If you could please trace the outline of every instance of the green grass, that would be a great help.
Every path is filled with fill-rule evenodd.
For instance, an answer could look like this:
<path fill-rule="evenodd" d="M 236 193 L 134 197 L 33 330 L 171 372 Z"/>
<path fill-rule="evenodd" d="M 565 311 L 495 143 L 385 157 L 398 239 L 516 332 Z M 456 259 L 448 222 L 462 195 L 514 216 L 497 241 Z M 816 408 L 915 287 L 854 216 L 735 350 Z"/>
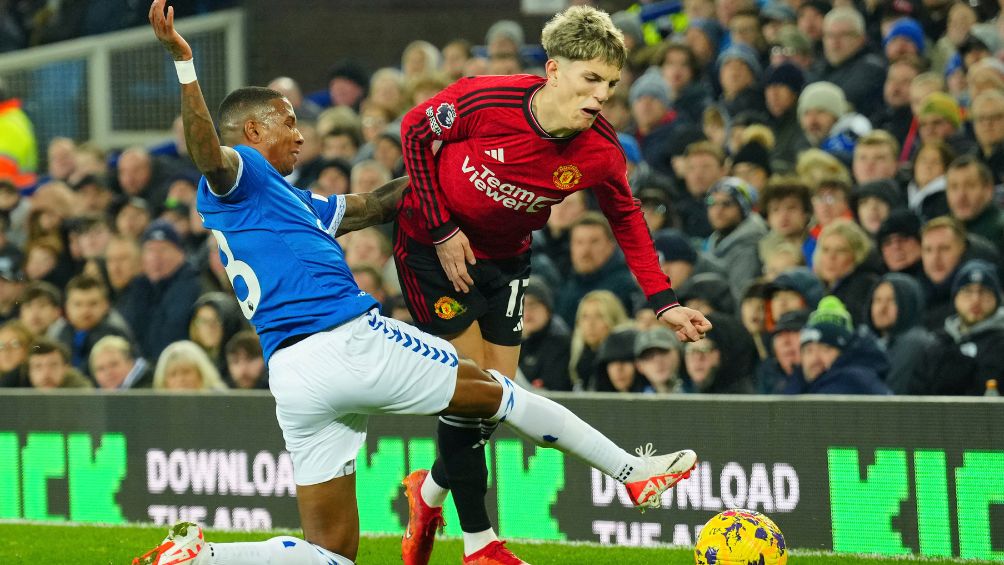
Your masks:
<path fill-rule="evenodd" d="M 91 565 L 129 565 L 133 557 L 142 553 L 160 542 L 166 532 L 166 527 L 130 526 L 124 527 L 75 526 L 20 524 L 0 524 L 0 564 Z M 520 557 L 535 565 L 579 564 L 602 565 L 660 565 L 693 563 L 692 551 L 675 548 L 636 548 L 601 546 L 593 544 L 527 543 L 514 542 L 507 545 Z M 887 558 L 825 554 L 817 552 L 800 552 L 795 550 L 788 561 L 795 565 L 886 565 L 908 562 L 936 565 L 980 562 L 959 560 L 908 558 Z M 365 537 L 361 542 L 357 563 L 364 565 L 381 565 L 399 563 L 400 537 Z M 440 539 L 437 543 L 430 565 L 458 565 L 461 561 L 462 543 L 455 539 Z M 255 541 L 291 532 L 260 533 L 210 531 L 205 532 L 208 541 Z"/>

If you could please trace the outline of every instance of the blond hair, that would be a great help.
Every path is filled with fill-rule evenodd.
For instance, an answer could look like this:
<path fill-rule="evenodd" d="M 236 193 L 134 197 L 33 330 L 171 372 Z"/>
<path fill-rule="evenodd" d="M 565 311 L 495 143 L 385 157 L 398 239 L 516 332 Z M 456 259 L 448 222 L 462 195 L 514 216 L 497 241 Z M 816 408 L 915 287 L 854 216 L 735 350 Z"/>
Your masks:
<path fill-rule="evenodd" d="M 812 148 L 800 153 L 797 158 L 796 171 L 797 176 L 809 185 L 813 192 L 818 188 L 819 184 L 825 181 L 836 181 L 851 185 L 851 177 L 847 168 L 834 156 L 820 149 Z"/>
<path fill-rule="evenodd" d="M 201 391 L 226 390 L 226 386 L 223 382 L 219 372 L 203 349 L 197 344 L 188 340 L 183 340 L 172 343 L 165 348 L 158 359 L 154 375 L 153 388 L 161 390 L 166 389 L 166 375 L 176 365 L 187 365 L 195 367 L 202 379 Z"/>
<path fill-rule="evenodd" d="M 627 53 L 622 32 L 614 25 L 610 17 L 606 12 L 587 6 L 573 6 L 557 14 L 544 26 L 541 37 L 541 42 L 549 58 L 562 58 L 574 61 L 587 61 L 599 58 L 618 69 L 623 68 L 627 57 Z"/>
<path fill-rule="evenodd" d="M 769 151 L 773 150 L 776 144 L 776 138 L 773 131 L 767 126 L 762 124 L 754 124 L 744 128 L 740 136 L 741 141 L 741 145 L 745 145 L 751 142 L 756 142 L 760 144 Z"/>
<path fill-rule="evenodd" d="M 582 376 L 578 374 L 577 365 L 581 358 L 586 347 L 579 324 L 581 318 L 583 314 L 583 305 L 589 302 L 594 302 L 599 305 L 602 317 L 612 332 L 621 325 L 630 322 L 623 304 L 612 292 L 605 290 L 597 290 L 587 293 L 580 301 L 577 308 L 575 326 L 571 339 L 570 348 L 569 374 L 573 383 L 576 387 L 584 386 Z"/>
<path fill-rule="evenodd" d="M 127 340 L 117 335 L 107 335 L 96 342 L 92 348 L 89 356 L 88 361 L 92 374 L 96 372 L 95 367 L 95 360 L 97 356 L 102 354 L 107 351 L 115 351 L 121 353 L 124 358 L 129 359 L 133 359 L 134 357 L 131 346 Z"/>
<path fill-rule="evenodd" d="M 879 129 L 875 129 L 859 138 L 855 148 L 863 146 L 875 146 L 879 147 L 884 146 L 888 148 L 894 160 L 899 155 L 900 149 L 899 143 L 889 132 Z"/>
<path fill-rule="evenodd" d="M 814 265 L 819 265 L 823 239 L 831 235 L 837 235 L 843 238 L 851 248 L 854 255 L 855 268 L 863 263 L 872 249 L 872 244 L 868 235 L 860 226 L 850 219 L 840 218 L 832 222 L 822 229 L 817 241 L 821 243 L 816 245 L 813 257 Z"/>

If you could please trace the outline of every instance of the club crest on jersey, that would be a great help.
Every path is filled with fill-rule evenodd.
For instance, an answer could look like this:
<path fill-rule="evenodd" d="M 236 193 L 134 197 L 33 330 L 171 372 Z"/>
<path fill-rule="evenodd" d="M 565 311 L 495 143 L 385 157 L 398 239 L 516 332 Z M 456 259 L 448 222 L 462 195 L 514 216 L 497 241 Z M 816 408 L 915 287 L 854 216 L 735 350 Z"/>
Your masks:
<path fill-rule="evenodd" d="M 552 178 L 554 186 L 560 190 L 568 190 L 574 187 L 580 182 L 582 175 L 577 166 L 572 164 L 560 165 L 554 172 Z"/>
<path fill-rule="evenodd" d="M 451 297 L 444 296 L 438 299 L 434 305 L 435 314 L 442 319 L 446 320 L 450 320 L 466 311 L 466 308 L 455 299 Z"/>
<path fill-rule="evenodd" d="M 450 129 L 453 125 L 456 118 L 456 108 L 451 104 L 443 102 L 439 105 L 435 113 L 436 120 L 443 128 Z"/>

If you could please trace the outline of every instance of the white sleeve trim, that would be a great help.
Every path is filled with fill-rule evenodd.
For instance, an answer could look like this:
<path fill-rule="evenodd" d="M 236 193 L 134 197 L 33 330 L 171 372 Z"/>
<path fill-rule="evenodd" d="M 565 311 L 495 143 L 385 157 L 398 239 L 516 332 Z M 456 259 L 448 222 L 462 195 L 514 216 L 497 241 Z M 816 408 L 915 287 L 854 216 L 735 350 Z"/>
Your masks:
<path fill-rule="evenodd" d="M 333 237 L 335 237 L 338 228 L 344 216 L 346 208 L 345 195 L 336 195 L 332 197 L 336 199 L 335 204 L 336 208 L 331 221 L 326 231 Z"/>
<path fill-rule="evenodd" d="M 235 152 L 238 158 L 238 171 L 233 185 L 225 194 L 217 194 L 210 189 L 209 192 L 218 198 L 223 199 L 231 195 L 239 186 L 242 177 L 244 166 L 243 156 L 237 150 Z"/>

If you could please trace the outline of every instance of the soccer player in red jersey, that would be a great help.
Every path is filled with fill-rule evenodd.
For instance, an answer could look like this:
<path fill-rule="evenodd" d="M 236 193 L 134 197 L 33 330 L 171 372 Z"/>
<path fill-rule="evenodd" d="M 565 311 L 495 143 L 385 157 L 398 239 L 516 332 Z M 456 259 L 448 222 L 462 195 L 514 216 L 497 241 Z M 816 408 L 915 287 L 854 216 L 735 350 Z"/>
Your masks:
<path fill-rule="evenodd" d="M 524 75 L 463 78 L 406 114 L 401 126 L 405 165 L 412 182 L 401 203 L 394 255 L 406 301 L 419 328 L 448 339 L 461 354 L 505 374 L 516 374 L 521 335 L 522 299 L 529 275 L 531 231 L 544 227 L 551 207 L 573 192 L 591 188 L 655 314 L 684 341 L 698 341 L 712 326 L 701 313 L 681 306 L 660 266 L 645 221 L 628 185 L 625 157 L 612 126 L 599 113 L 618 83 L 626 55 L 622 36 L 605 12 L 580 5 L 556 15 L 543 29 L 542 42 L 548 56 L 545 77 Z M 465 563 L 520 563 L 511 553 L 484 560 L 484 551 L 495 552 L 498 543 L 484 506 L 487 478 L 481 426 L 477 420 L 442 416 L 438 428 L 439 457 L 430 471 L 415 471 L 404 480 L 412 512 L 402 551 L 405 563 L 427 564 L 435 528 L 443 520 L 437 509 L 452 489 L 465 539 Z"/>

